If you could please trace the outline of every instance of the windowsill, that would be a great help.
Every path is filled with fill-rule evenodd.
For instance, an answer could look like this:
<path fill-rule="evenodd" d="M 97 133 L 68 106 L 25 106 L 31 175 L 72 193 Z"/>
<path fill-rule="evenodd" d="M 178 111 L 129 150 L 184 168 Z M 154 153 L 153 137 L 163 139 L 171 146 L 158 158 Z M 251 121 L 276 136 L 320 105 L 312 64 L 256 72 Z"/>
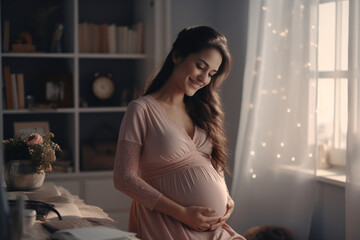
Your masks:
<path fill-rule="evenodd" d="M 345 167 L 330 167 L 332 168 L 321 169 L 317 169 L 317 172 L 315 177 L 316 181 L 318 181 L 324 183 L 335 185 L 341 187 L 345 187 L 346 179 L 346 172 Z M 313 176 L 314 176 L 314 170 L 298 169 L 293 167 L 295 166 L 291 166 L 287 165 L 288 166 L 282 166 L 281 168 L 282 170 L 291 171 L 296 173 L 307 174 Z"/>
<path fill-rule="evenodd" d="M 318 169 L 317 172 L 316 177 L 317 181 L 325 183 L 331 184 L 342 187 L 345 187 L 346 179 L 346 172 L 344 168 L 340 167 L 331 167 L 333 168 L 323 169 Z"/>

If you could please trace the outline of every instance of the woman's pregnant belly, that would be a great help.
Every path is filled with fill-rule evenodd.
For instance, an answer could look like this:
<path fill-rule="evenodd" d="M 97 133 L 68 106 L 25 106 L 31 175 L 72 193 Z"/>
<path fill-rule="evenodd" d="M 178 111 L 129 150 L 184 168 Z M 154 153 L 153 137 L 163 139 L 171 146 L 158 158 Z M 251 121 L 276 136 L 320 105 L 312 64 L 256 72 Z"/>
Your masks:
<path fill-rule="evenodd" d="M 163 194 L 169 198 L 183 206 L 196 206 L 209 207 L 215 210 L 214 216 L 222 216 L 226 213 L 227 195 L 227 190 L 225 182 L 222 178 L 211 165 L 200 165 L 184 168 L 162 176 L 153 180 L 152 185 L 158 189 Z"/>

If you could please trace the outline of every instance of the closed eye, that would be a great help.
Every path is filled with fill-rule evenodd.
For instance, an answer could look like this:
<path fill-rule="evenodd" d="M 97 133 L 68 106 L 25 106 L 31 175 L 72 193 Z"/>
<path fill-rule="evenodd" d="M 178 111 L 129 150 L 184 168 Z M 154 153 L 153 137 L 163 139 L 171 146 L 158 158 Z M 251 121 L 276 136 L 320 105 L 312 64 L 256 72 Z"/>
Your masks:
<path fill-rule="evenodd" d="M 211 73 L 213 74 L 209 73 L 209 77 L 211 77 L 211 78 L 215 76 L 216 75 L 216 71 L 215 73 Z"/>
<path fill-rule="evenodd" d="M 201 70 L 207 70 L 208 67 L 209 69 L 209 66 L 207 62 L 201 59 L 199 59 L 200 63 L 196 63 L 196 67 Z M 218 73 L 216 72 L 218 71 L 214 70 L 212 71 L 207 75 L 211 78 L 212 78 Z"/>
<path fill-rule="evenodd" d="M 201 70 L 204 70 L 206 68 L 200 65 L 201 64 L 196 64 L 197 68 Z"/>

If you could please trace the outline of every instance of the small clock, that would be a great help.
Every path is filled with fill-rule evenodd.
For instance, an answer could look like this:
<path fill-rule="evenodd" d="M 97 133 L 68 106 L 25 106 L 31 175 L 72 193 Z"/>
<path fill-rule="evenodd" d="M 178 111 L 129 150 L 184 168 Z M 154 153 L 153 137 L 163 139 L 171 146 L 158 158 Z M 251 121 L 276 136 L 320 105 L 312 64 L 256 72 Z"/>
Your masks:
<path fill-rule="evenodd" d="M 112 97 L 114 93 L 115 88 L 113 80 L 112 79 L 111 80 L 112 74 L 107 74 L 107 76 L 100 76 L 100 74 L 99 73 L 95 73 L 95 80 L 93 81 L 92 88 L 93 93 L 95 96 L 97 98 L 101 100 L 106 100 Z"/>

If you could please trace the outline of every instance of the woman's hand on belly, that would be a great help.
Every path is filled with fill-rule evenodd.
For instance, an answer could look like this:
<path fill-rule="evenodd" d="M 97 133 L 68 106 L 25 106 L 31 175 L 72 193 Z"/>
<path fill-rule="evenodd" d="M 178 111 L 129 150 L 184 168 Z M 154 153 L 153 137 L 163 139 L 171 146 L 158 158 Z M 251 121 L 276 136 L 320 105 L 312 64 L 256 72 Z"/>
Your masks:
<path fill-rule="evenodd" d="M 228 197 L 227 210 L 224 216 L 220 218 L 218 222 L 215 224 L 211 225 L 209 229 L 212 231 L 225 224 L 225 223 L 230 217 L 234 209 L 234 202 L 230 196 Z"/>
<path fill-rule="evenodd" d="M 179 220 L 191 228 L 197 231 L 208 231 L 211 227 L 214 223 L 215 224 L 220 221 L 220 217 L 218 216 L 209 216 L 211 215 L 216 211 L 212 209 L 207 207 L 191 206 L 187 206 L 189 207 L 184 207 L 184 211 L 181 212 L 179 216 Z"/>
<path fill-rule="evenodd" d="M 216 211 L 208 207 L 193 206 L 189 206 L 185 207 L 177 203 L 163 195 L 159 199 L 155 206 L 154 210 L 161 212 L 168 215 L 181 222 L 193 229 L 197 231 L 209 231 L 212 225 L 218 223 L 221 217 L 222 216 L 210 216 Z"/>

